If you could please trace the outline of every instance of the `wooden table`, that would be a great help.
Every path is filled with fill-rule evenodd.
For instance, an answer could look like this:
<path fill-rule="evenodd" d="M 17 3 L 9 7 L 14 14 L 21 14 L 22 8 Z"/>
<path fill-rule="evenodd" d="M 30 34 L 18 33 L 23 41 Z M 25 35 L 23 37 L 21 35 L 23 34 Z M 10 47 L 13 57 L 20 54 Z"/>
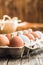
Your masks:
<path fill-rule="evenodd" d="M 21 30 L 30 29 L 31 28 L 35 30 L 39 30 L 42 31 L 43 29 L 43 23 L 32 23 L 26 22 L 22 22 L 18 24 L 17 30 Z"/>
<path fill-rule="evenodd" d="M 0 65 L 43 65 L 43 53 L 39 53 L 41 54 L 30 56 L 29 54 L 29 57 L 24 59 L 7 59 L 9 58 L 5 59 L 0 59 Z"/>

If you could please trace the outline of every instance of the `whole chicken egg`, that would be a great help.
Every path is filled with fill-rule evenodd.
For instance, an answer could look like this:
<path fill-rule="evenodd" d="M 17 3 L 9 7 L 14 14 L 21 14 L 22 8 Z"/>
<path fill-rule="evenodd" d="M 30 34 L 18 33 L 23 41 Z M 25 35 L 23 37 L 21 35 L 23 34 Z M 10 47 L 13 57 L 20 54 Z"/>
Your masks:
<path fill-rule="evenodd" d="M 9 43 L 9 39 L 4 35 L 0 35 L 0 46 L 7 46 L 11 43 Z"/>

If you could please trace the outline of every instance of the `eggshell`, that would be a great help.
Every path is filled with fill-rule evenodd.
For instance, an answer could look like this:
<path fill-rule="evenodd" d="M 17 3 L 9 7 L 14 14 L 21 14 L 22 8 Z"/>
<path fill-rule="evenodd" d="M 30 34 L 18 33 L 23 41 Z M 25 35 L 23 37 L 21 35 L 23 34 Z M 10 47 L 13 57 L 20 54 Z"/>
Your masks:
<path fill-rule="evenodd" d="M 14 36 L 10 41 L 10 46 L 13 47 L 19 47 L 24 46 L 23 41 L 19 36 Z"/>
<path fill-rule="evenodd" d="M 35 31 L 35 33 L 39 35 L 40 38 L 43 37 L 43 33 L 39 31 Z"/>
<path fill-rule="evenodd" d="M 35 40 L 34 36 L 31 34 L 25 34 L 25 36 L 26 36 L 31 40 Z"/>
<path fill-rule="evenodd" d="M 10 40 L 12 37 L 10 33 L 5 35 L 7 36 L 6 37 Z"/>
<path fill-rule="evenodd" d="M 24 42 L 24 44 L 30 46 L 30 41 L 28 37 L 24 35 L 19 35 L 22 39 Z"/>
<path fill-rule="evenodd" d="M 34 32 L 31 32 L 32 35 L 36 38 L 40 38 L 38 34 Z"/>
<path fill-rule="evenodd" d="M 8 38 L 4 35 L 0 35 L 0 46 L 8 46 L 10 44 Z"/>

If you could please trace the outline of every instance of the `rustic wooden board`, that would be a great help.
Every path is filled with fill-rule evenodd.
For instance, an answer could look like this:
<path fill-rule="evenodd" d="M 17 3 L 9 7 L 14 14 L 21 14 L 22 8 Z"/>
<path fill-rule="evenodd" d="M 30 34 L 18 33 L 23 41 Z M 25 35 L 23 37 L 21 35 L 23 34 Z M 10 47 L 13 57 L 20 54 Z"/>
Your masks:
<path fill-rule="evenodd" d="M 33 55 L 35 56 L 30 56 L 29 58 L 28 65 L 40 65 L 38 57 L 38 55 Z"/>
<path fill-rule="evenodd" d="M 0 0 L 0 18 L 2 18 L 4 14 L 6 14 L 10 16 L 11 17 L 16 16 L 25 21 L 34 22 L 43 22 L 43 0 Z"/>
<path fill-rule="evenodd" d="M 39 58 L 39 55 L 35 55 L 37 56 L 29 56 L 29 58 L 21 59 L 9 59 L 8 65 L 41 65 Z"/>
<path fill-rule="evenodd" d="M 30 28 L 34 30 L 36 30 L 43 31 L 43 23 L 38 24 L 40 23 L 33 23 L 23 22 L 18 24 L 17 30 L 21 30 L 30 29 Z"/>
<path fill-rule="evenodd" d="M 30 54 L 28 58 L 25 58 L 21 59 L 23 58 L 17 59 L 13 59 L 15 58 L 11 59 L 12 58 L 5 59 L 1 58 L 0 61 L 0 65 L 43 65 L 43 53 L 39 53 L 39 54 L 31 56 Z"/>
<path fill-rule="evenodd" d="M 10 59 L 8 63 L 8 65 L 20 65 L 21 60 L 19 59 Z"/>
<path fill-rule="evenodd" d="M 21 65 L 28 65 L 28 58 L 24 59 L 21 60 Z"/>
<path fill-rule="evenodd" d="M 43 65 L 43 53 L 40 54 L 32 56 L 27 57 L 29 58 L 21 59 L 0 59 L 0 65 Z"/>
<path fill-rule="evenodd" d="M 40 65 L 43 65 L 43 53 L 40 53 L 38 58 L 40 63 Z"/>
<path fill-rule="evenodd" d="M 7 59 L 0 59 L 0 65 L 7 65 L 8 61 Z"/>

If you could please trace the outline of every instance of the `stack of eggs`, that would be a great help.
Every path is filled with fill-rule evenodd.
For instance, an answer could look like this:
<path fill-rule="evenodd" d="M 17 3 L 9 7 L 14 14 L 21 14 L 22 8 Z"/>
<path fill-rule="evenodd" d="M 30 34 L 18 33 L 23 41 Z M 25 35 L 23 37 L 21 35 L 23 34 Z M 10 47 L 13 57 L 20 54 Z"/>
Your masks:
<path fill-rule="evenodd" d="M 39 31 L 32 31 L 32 29 L 28 29 L 30 30 L 19 31 L 18 34 L 18 36 L 22 38 L 21 39 L 24 41 L 24 45 L 29 48 L 38 48 L 43 47 L 43 33 Z"/>
<path fill-rule="evenodd" d="M 0 46 L 4 46 L 15 47 L 20 47 L 25 46 L 29 48 L 33 48 L 36 47 L 34 48 L 41 47 L 43 46 L 43 44 L 40 43 L 43 43 L 43 36 L 42 32 L 38 31 L 32 31 L 32 29 L 28 29 L 30 30 L 19 31 L 14 33 L 4 35 L 0 35 Z"/>
<path fill-rule="evenodd" d="M 15 47 L 19 47 L 24 46 L 23 41 L 19 36 L 12 36 L 11 34 L 7 34 L 5 35 L 0 35 L 0 46 L 4 46 Z"/>

